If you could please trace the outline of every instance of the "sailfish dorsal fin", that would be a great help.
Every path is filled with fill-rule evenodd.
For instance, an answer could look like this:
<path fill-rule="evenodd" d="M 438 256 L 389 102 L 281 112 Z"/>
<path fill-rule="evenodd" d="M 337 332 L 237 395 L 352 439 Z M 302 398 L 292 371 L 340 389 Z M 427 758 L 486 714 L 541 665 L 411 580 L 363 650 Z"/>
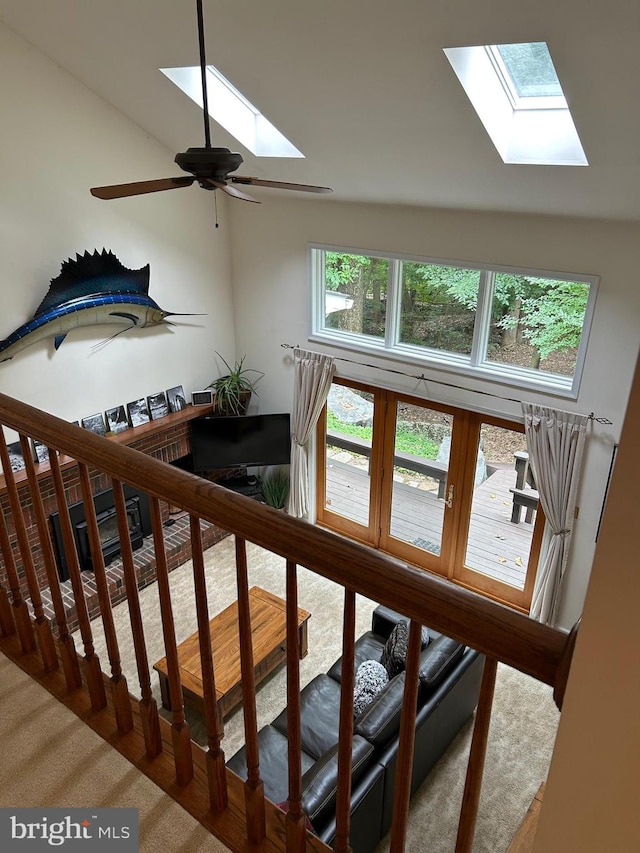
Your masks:
<path fill-rule="evenodd" d="M 83 255 L 76 254 L 76 260 L 70 259 L 62 263 L 60 275 L 52 280 L 48 292 L 33 317 L 38 317 L 50 310 L 75 299 L 96 294 L 115 293 L 134 293 L 148 296 L 150 273 L 149 264 L 137 270 L 125 268 L 113 253 L 103 248 L 101 253 L 97 249 L 91 254 L 86 250 Z"/>

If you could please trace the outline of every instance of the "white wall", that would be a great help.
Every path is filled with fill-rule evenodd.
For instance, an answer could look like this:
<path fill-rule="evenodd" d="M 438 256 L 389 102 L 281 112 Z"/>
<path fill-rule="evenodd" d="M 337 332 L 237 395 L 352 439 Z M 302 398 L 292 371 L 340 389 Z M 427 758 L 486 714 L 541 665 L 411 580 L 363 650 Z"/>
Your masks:
<path fill-rule="evenodd" d="M 287 410 L 291 404 L 292 375 L 291 354 L 279 347 L 283 343 L 307 345 L 310 328 L 310 296 L 307 243 L 314 242 L 485 263 L 494 263 L 600 276 L 599 293 L 579 398 L 573 402 L 531 392 L 525 399 L 574 411 L 604 415 L 613 421 L 613 426 L 591 425 L 571 557 L 560 621 L 569 627 L 580 614 L 593 557 L 594 543 L 613 445 L 619 437 L 640 339 L 640 290 L 638 283 L 637 229 L 632 225 L 560 218 L 343 204 L 324 199 L 308 201 L 271 193 L 260 206 L 238 203 L 231 206 L 235 320 L 238 352 L 247 352 L 247 362 L 268 372 L 260 387 L 260 405 L 263 411 Z M 519 403 L 408 379 L 338 361 L 339 374 L 458 405 L 467 405 L 522 420 Z M 517 389 L 425 369 L 427 377 L 518 399 Z M 334 354 L 358 361 L 358 355 L 333 349 Z M 311 348 L 329 351 L 328 347 L 312 344 Z M 387 366 L 402 369 L 395 361 Z"/>
<path fill-rule="evenodd" d="M 87 250 L 107 248 L 127 267 L 138 268 L 150 263 L 150 296 L 166 311 L 201 313 L 205 316 L 176 318 L 180 326 L 129 331 L 95 352 L 92 347 L 110 336 L 121 327 L 97 326 L 72 332 L 56 353 L 51 342 L 37 344 L 0 366 L 0 390 L 71 421 L 182 383 L 186 392 L 202 388 L 220 373 L 214 351 L 235 357 L 229 253 L 229 225 L 225 200 L 219 198 L 220 228 L 214 229 L 214 196 L 197 187 L 108 202 L 93 198 L 88 191 L 91 186 L 171 176 L 181 173 L 170 153 L 122 115 L 10 31 L 0 25 L 0 112 L 2 116 L 0 151 L 0 339 L 30 319 L 65 260 Z"/>
<path fill-rule="evenodd" d="M 640 850 L 640 818 L 638 810 L 638 768 L 640 764 L 640 727 L 637 720 L 640 701 L 640 622 L 638 615 L 640 580 L 638 572 L 637 491 L 640 463 L 637 444 L 640 427 L 640 374 L 638 370 L 624 425 L 620 449 L 588 587 L 583 618 L 577 640 L 535 842 L 532 849 L 537 853 L 596 853 Z"/>

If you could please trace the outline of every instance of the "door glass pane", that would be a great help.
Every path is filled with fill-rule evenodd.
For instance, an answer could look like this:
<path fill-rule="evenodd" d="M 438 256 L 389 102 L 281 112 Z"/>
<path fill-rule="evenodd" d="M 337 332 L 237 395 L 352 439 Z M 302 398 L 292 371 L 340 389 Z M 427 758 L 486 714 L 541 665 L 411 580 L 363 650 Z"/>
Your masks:
<path fill-rule="evenodd" d="M 439 556 L 441 548 L 448 465 L 453 420 L 452 416 L 431 409 L 398 401 L 396 409 L 396 422 L 390 528 L 391 536 Z"/>
<path fill-rule="evenodd" d="M 590 287 L 588 283 L 562 281 L 530 276 L 496 273 L 495 278 L 491 327 L 487 355 L 488 361 L 573 377 L 584 324 Z"/>
<path fill-rule="evenodd" d="M 330 510 L 366 526 L 369 520 L 370 482 L 369 470 L 372 441 L 373 413 L 374 407 L 372 394 L 335 383 L 331 387 L 327 402 L 326 467 L 325 506 Z"/>
<path fill-rule="evenodd" d="M 482 424 L 476 458 L 475 480 L 465 562 L 468 568 L 521 590 L 524 588 L 538 502 L 538 495 L 529 465 L 524 434 L 493 425 Z"/>
<path fill-rule="evenodd" d="M 400 342 L 470 356 L 473 341 L 480 273 L 476 270 L 417 263 L 402 262 L 402 301 L 400 335 Z"/>

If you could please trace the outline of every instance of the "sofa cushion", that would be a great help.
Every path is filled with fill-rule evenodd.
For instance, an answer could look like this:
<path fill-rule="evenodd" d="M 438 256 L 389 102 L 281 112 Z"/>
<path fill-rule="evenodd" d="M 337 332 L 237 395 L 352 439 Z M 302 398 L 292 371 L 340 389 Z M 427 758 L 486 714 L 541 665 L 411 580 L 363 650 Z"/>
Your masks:
<path fill-rule="evenodd" d="M 338 775 L 338 744 L 329 750 L 302 776 L 302 808 L 314 825 L 321 826 L 324 821 L 335 813 Z M 352 748 L 352 789 L 356 786 L 372 760 L 374 747 L 362 737 L 354 734 Z"/>
<path fill-rule="evenodd" d="M 385 639 L 371 631 L 367 631 L 360 637 L 356 640 L 354 650 L 354 672 L 366 660 L 371 660 L 380 661 L 384 645 Z M 331 667 L 327 673 L 330 677 L 339 682 L 341 681 L 342 663 L 341 656 Z"/>
<path fill-rule="evenodd" d="M 258 734 L 260 771 L 261 778 L 264 784 L 265 795 L 272 801 L 276 803 L 282 802 L 288 798 L 288 745 L 286 737 L 272 726 L 268 725 L 262 728 Z M 242 779 L 247 779 L 246 752 L 244 745 L 227 763 L 228 767 Z M 313 766 L 315 759 L 303 751 L 301 755 L 302 772 L 304 773 Z"/>
<path fill-rule="evenodd" d="M 339 726 L 340 684 L 325 674 L 320 674 L 304 687 L 300 695 L 301 732 L 302 749 L 317 759 L 338 742 Z M 272 726 L 286 737 L 287 733 L 287 708 L 272 722 Z"/>
<path fill-rule="evenodd" d="M 432 690 L 463 655 L 466 647 L 456 640 L 441 635 L 438 639 L 434 640 L 421 655 L 419 674 L 422 692 Z"/>
<path fill-rule="evenodd" d="M 367 706 L 385 686 L 389 680 L 388 672 L 380 662 L 373 660 L 368 660 L 361 663 L 355 675 L 353 709 L 354 718 L 359 716 Z"/>
<path fill-rule="evenodd" d="M 354 722 L 354 731 L 365 738 L 377 747 L 382 747 L 392 739 L 399 731 L 400 721 L 404 695 L 405 673 L 403 672 L 392 678 L 389 682 Z"/>

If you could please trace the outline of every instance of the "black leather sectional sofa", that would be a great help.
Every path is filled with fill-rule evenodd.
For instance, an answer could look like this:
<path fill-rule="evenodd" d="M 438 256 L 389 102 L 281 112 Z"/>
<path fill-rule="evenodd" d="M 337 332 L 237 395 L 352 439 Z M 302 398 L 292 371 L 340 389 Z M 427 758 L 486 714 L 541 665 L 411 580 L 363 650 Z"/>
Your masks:
<path fill-rule="evenodd" d="M 391 824 L 399 742 L 399 731 L 405 676 L 404 671 L 394 677 L 355 720 L 352 757 L 351 844 L 354 853 L 370 853 L 389 830 Z M 420 680 L 411 794 L 415 792 L 465 722 L 472 714 L 477 704 L 484 657 L 455 641 L 429 629 L 429 642 L 421 653 Z M 340 658 L 327 673 L 316 676 L 301 692 L 301 722 L 303 807 L 317 835 L 329 845 L 335 838 L 335 817 L 341 664 Z M 284 803 L 288 796 L 287 745 L 287 709 L 259 732 L 260 768 L 266 796 L 276 804 Z M 372 628 L 356 641 L 356 669 L 365 660 L 381 661 L 385 644 L 401 616 L 385 607 L 377 607 L 373 614 Z M 226 764 L 243 779 L 247 776 L 245 751 L 243 747 Z"/>

